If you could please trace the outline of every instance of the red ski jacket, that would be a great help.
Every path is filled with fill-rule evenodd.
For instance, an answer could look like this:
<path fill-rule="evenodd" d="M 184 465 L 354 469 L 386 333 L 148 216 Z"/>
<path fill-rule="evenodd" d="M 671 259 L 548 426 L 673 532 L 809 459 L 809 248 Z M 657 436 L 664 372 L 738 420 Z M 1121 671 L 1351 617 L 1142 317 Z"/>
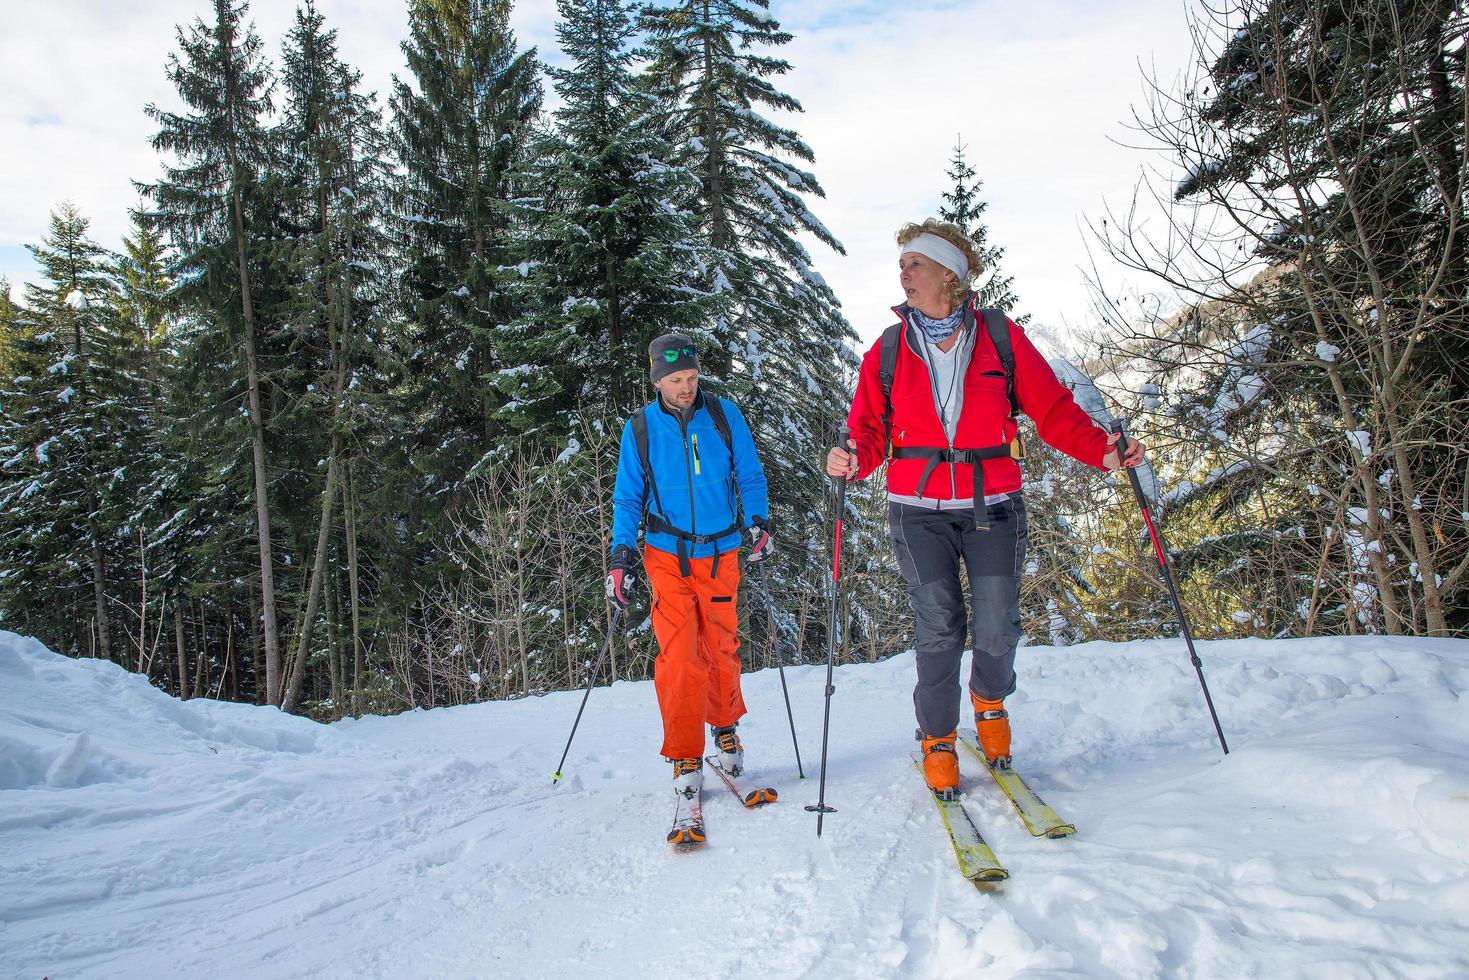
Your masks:
<path fill-rule="evenodd" d="M 1007 320 L 1014 354 L 1014 391 L 1021 410 L 1034 420 L 1039 436 L 1052 447 L 1100 470 L 1106 450 L 1106 433 L 1082 410 L 1017 324 Z M 964 401 L 954 440 L 955 449 L 979 449 L 1008 443 L 1016 437 L 1016 421 L 1011 418 L 1004 373 L 999 354 L 983 326 L 983 316 L 976 310 L 975 347 L 964 377 Z M 910 334 L 917 336 L 902 307 L 893 308 L 904 322 L 892 384 L 892 446 L 946 447 L 949 441 L 935 405 L 929 371 L 921 356 L 909 347 Z M 848 421 L 858 458 L 858 479 L 867 477 L 884 461 L 883 396 L 880 380 L 880 339 L 865 353 Z M 889 493 L 943 499 L 970 499 L 973 493 L 973 463 L 945 463 L 936 466 L 923 488 L 917 485 L 927 463 L 921 459 L 892 459 L 887 469 Z M 1020 463 L 1010 457 L 984 460 L 984 491 L 990 494 L 1016 492 L 1022 487 Z"/>

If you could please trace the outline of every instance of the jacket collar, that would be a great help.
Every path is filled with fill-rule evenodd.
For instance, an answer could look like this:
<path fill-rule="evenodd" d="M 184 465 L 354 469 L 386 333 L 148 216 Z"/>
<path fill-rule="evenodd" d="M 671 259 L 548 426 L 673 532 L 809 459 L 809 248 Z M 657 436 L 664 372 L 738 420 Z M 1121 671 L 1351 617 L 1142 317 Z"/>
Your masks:
<path fill-rule="evenodd" d="M 905 302 L 891 308 L 894 313 L 898 315 L 905 328 L 904 332 L 911 349 L 917 340 L 918 333 L 911 317 L 913 307 Z M 963 320 L 959 328 L 960 332 L 970 330 L 977 321 L 977 312 L 975 304 L 977 300 L 977 296 L 972 290 L 963 303 L 964 315 Z M 702 389 L 698 395 L 702 399 Z"/>
<path fill-rule="evenodd" d="M 685 414 L 670 408 L 663 400 L 660 394 L 655 394 L 655 403 L 660 410 L 675 420 L 685 425 L 692 420 L 694 416 L 704 405 L 704 391 L 700 388 Z"/>

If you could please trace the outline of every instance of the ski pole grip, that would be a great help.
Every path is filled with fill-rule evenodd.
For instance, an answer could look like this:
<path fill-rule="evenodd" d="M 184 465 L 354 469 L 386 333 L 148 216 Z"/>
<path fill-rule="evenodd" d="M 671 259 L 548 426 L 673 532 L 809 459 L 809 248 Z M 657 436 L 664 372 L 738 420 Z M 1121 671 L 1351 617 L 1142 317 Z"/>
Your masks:
<path fill-rule="evenodd" d="M 1128 441 L 1128 436 L 1126 430 L 1126 424 L 1124 420 L 1115 416 L 1109 421 L 1107 426 L 1109 431 L 1120 435 L 1116 445 L 1119 459 L 1125 457 L 1127 451 Z"/>
<path fill-rule="evenodd" d="M 845 452 L 852 452 L 849 446 L 850 436 L 850 427 L 844 424 L 839 431 L 837 443 L 839 448 Z M 832 477 L 833 482 L 836 483 L 842 478 Z"/>

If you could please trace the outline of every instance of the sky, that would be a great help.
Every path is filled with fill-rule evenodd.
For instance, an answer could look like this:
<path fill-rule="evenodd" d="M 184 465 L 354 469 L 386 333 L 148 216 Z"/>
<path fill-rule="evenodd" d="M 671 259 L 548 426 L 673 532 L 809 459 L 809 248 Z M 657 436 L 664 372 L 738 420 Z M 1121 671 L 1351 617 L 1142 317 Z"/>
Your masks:
<path fill-rule="evenodd" d="M 899 301 L 894 233 L 901 224 L 937 213 L 953 146 L 961 137 L 983 186 L 991 242 L 1007 249 L 1001 264 L 1034 328 L 1058 338 L 1089 321 L 1087 218 L 1100 216 L 1107 202 L 1125 207 L 1143 170 L 1172 164 L 1136 147 L 1131 108 L 1145 100 L 1145 72 L 1169 83 L 1189 61 L 1187 0 L 913 0 L 905 5 L 857 0 L 772 0 L 771 11 L 795 39 L 778 52 L 793 68 L 778 84 L 802 103 L 805 113 L 790 120 L 817 155 L 813 170 L 827 194 L 811 208 L 848 250 L 845 258 L 812 241 L 815 266 L 831 284 L 865 348 L 893 318 L 887 308 Z M 208 12 L 205 0 L 59 0 L 12 5 L 0 43 L 0 268 L 16 292 L 38 272 L 24 245 L 41 241 L 51 209 L 68 199 L 92 220 L 91 235 L 106 248 L 118 248 L 137 197 L 132 181 L 155 179 L 159 162 L 148 141 L 155 128 L 142 110 L 151 102 L 170 109 L 178 104 L 164 73 L 167 56 L 177 49 L 175 26 Z M 407 30 L 406 0 L 319 0 L 319 9 L 339 34 L 340 53 L 382 97 L 394 75 L 406 72 L 399 45 Z M 511 19 L 522 45 L 537 45 L 545 59 L 557 60 L 554 0 L 519 0 Z M 256 0 L 249 13 L 274 57 L 296 6 L 289 0 Z M 1122 269 L 1103 265 L 1103 275 L 1114 288 L 1127 278 Z"/>

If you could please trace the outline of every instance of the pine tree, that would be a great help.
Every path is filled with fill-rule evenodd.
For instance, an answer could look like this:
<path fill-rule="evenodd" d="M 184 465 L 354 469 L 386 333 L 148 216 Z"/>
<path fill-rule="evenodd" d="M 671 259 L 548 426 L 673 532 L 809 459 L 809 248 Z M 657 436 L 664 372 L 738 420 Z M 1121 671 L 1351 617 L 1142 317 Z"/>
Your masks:
<path fill-rule="evenodd" d="M 618 424 L 647 393 L 646 346 L 654 336 L 678 330 L 700 337 L 706 320 L 703 251 L 693 219 L 674 202 L 687 201 L 698 187 L 690 172 L 667 162 L 673 151 L 654 129 L 659 112 L 647 94 L 636 89 L 630 67 L 634 4 L 625 0 L 559 1 L 558 36 L 571 65 L 548 70 L 562 99 L 555 132 L 545 139 L 530 185 L 544 190 L 526 205 L 528 275 L 515 293 L 526 310 L 504 337 L 500 348 L 506 362 L 498 378 L 514 428 L 533 436 L 549 429 L 544 448 L 555 453 L 580 426 L 576 416 Z"/>
<path fill-rule="evenodd" d="M 183 476 L 193 471 L 191 456 L 203 443 L 192 438 L 174 438 L 193 406 L 171 401 L 169 397 L 181 327 L 179 295 L 170 269 L 172 262 L 162 235 L 141 211 L 132 211 L 132 231 L 123 237 L 123 252 L 115 258 L 112 271 L 118 286 L 114 304 L 120 337 L 119 366 L 136 376 L 127 398 L 127 410 L 138 432 L 127 466 L 132 491 L 126 504 L 125 522 L 130 533 L 143 532 L 148 602 L 138 604 L 146 610 L 151 603 L 155 624 L 171 615 L 181 629 L 188 582 L 200 569 L 188 562 L 189 553 L 177 517 L 187 512 L 191 500 L 206 493 L 203 482 L 189 483 Z M 189 670 L 180 649 L 173 690 L 181 697 L 189 697 Z"/>
<path fill-rule="evenodd" d="M 770 81 L 789 70 L 788 63 L 767 53 L 792 39 L 767 12 L 768 0 L 687 0 L 646 8 L 643 18 L 651 60 L 646 82 L 659 104 L 668 107 L 667 130 L 680 152 L 679 161 L 699 178 L 699 193 L 684 206 L 696 216 L 711 254 L 710 287 L 717 295 L 711 348 L 702 359 L 718 390 L 736 396 L 752 425 L 769 480 L 778 533 L 794 543 L 821 538 L 821 496 L 826 484 L 819 471 L 823 447 L 831 444 L 847 406 L 844 390 L 857 365 L 849 346 L 856 339 L 831 289 L 815 269 L 799 235 L 807 234 L 841 254 L 842 246 L 807 207 L 806 196 L 825 196 L 815 177 L 799 166 L 815 157 L 796 132 L 765 117 L 761 110 L 800 112 L 801 104 Z M 790 572 L 790 587 L 820 588 L 822 557 L 793 549 L 800 558 L 773 570 L 778 577 Z"/>
<path fill-rule="evenodd" d="M 407 324 L 400 340 L 407 414 L 414 420 L 417 435 L 407 454 L 426 471 L 420 498 L 442 500 L 491 457 L 499 440 L 497 387 L 491 382 L 499 366 L 499 333 L 515 314 L 505 294 L 504 281 L 525 271 L 513 262 L 514 232 L 509 201 L 541 101 L 534 49 L 518 54 L 505 0 L 415 0 L 410 7 L 410 37 L 402 46 L 415 86 L 395 78 L 392 102 L 394 150 L 402 177 L 393 215 L 403 269 L 401 294 Z"/>
<path fill-rule="evenodd" d="M 310 576 L 306 583 L 304 609 L 282 705 L 288 711 L 296 708 L 307 670 L 306 653 L 312 641 L 325 584 L 334 516 L 342 488 L 348 423 L 360 386 L 349 395 L 348 384 L 375 340 L 373 312 L 381 293 L 385 243 L 376 222 L 381 213 L 383 163 L 380 123 L 372 97 L 360 92 L 361 75 L 338 58 L 335 30 L 329 30 L 312 2 L 298 9 L 282 52 L 282 89 L 285 110 L 280 135 L 285 151 L 288 213 L 295 244 L 292 269 L 291 317 L 300 341 L 292 372 L 300 387 L 291 412 L 298 471 L 304 471 L 320 458 L 327 460 L 321 486 L 304 480 L 312 496 L 303 495 L 294 507 L 303 542 L 314 531 Z M 332 695 L 341 695 L 342 670 L 333 660 L 329 674 Z M 328 622 L 327 634 L 334 634 L 337 624 Z"/>
<path fill-rule="evenodd" d="M 17 347 L 22 338 L 19 312 L 11 297 L 11 284 L 6 277 L 0 276 L 0 379 L 8 383 L 14 376 L 18 358 Z"/>
<path fill-rule="evenodd" d="M 169 55 L 168 74 L 187 109 L 181 115 L 149 105 L 146 112 L 160 126 L 152 145 L 178 162 L 165 164 L 161 182 L 140 187 L 157 209 L 151 216 L 168 233 L 182 264 L 190 273 L 195 300 L 217 317 L 217 326 L 237 329 L 243 346 L 243 375 L 246 389 L 257 546 L 259 554 L 262 620 L 268 703 L 280 703 L 281 670 L 266 449 L 266 427 L 257 339 L 262 332 L 258 305 L 268 299 L 260 270 L 269 260 L 268 184 L 276 146 L 263 121 L 270 113 L 273 82 L 258 36 L 244 20 L 247 5 L 214 0 L 212 25 L 200 20 L 176 33 L 180 52 Z"/>
<path fill-rule="evenodd" d="M 953 184 L 942 196 L 944 203 L 939 212 L 940 217 L 959 226 L 977 245 L 986 269 L 986 277 L 976 290 L 980 307 L 1004 309 L 1016 323 L 1023 325 L 1029 321 L 1029 315 L 1018 315 L 1019 300 L 1013 290 L 1013 277 L 1004 275 L 998 267 L 1006 249 L 990 242 L 988 228 L 982 219 L 989 205 L 979 197 L 983 184 L 965 158 L 965 146 L 962 141 L 956 142 L 947 175 Z"/>
<path fill-rule="evenodd" d="M 140 346 L 150 360 L 149 374 L 157 384 L 158 373 L 151 364 L 155 354 L 166 344 L 165 334 L 174 305 L 171 294 L 174 284 L 168 273 L 163 236 L 138 212 L 132 212 L 133 230 L 122 238 L 124 252 L 116 259 L 112 272 L 116 282 L 118 295 L 116 305 L 120 328 L 128 333 L 130 341 Z"/>
<path fill-rule="evenodd" d="M 111 538 L 116 512 L 103 497 L 114 483 L 122 441 L 109 398 L 117 386 L 108 384 L 109 304 L 115 288 L 107 273 L 106 253 L 86 234 L 89 222 L 67 203 L 51 215 L 48 234 L 40 246 L 28 246 L 44 278 L 26 288 L 26 311 L 30 336 L 21 342 L 21 371 L 2 398 L 7 405 L 3 434 L 4 479 L 0 486 L 0 564 L 5 568 L 0 603 L 27 630 L 57 645 L 104 658 L 113 656 L 108 590 Z"/>

